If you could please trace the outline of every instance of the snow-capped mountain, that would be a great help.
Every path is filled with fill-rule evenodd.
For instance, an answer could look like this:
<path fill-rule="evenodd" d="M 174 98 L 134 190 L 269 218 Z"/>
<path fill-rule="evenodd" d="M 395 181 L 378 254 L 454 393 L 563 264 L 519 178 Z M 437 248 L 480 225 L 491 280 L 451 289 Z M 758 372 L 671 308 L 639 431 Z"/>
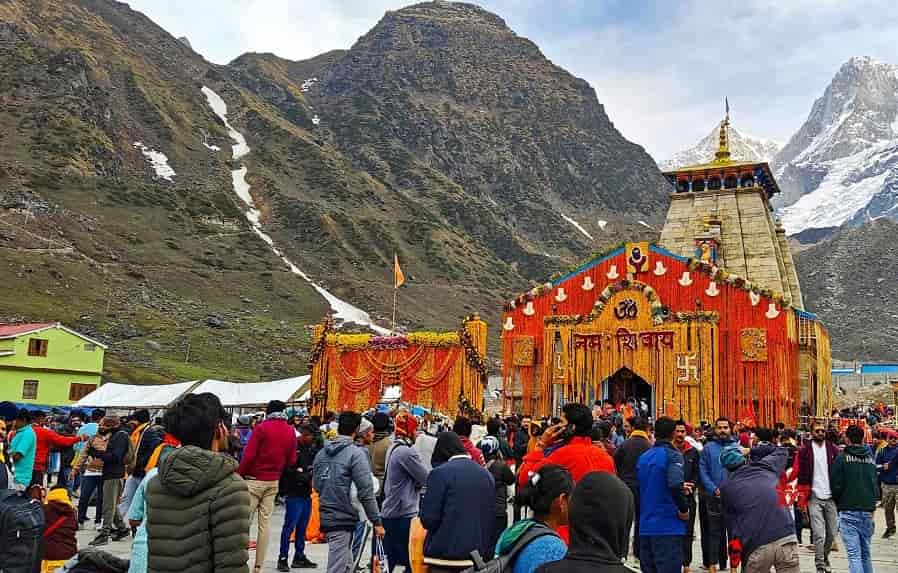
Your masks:
<path fill-rule="evenodd" d="M 877 62 L 868 57 L 856 57 L 843 64 L 821 97 L 816 100 L 805 123 L 773 160 L 777 180 L 784 193 L 775 199 L 787 232 L 792 235 L 807 229 L 837 227 L 845 224 L 856 225 L 883 216 L 898 220 L 898 66 Z"/>
<path fill-rule="evenodd" d="M 741 161 L 770 161 L 783 146 L 775 141 L 751 136 L 743 133 L 731 126 L 728 131 L 729 143 L 732 158 Z M 680 167 L 705 163 L 713 159 L 719 144 L 719 125 L 715 125 L 709 134 L 693 146 L 675 154 L 669 159 L 659 162 L 659 167 L 663 170 L 668 170 Z"/>

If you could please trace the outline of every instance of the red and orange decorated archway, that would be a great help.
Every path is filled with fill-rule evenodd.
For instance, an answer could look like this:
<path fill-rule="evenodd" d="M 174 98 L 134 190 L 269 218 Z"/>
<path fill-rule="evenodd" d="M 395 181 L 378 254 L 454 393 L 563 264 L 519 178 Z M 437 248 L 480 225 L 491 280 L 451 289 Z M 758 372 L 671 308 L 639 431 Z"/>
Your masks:
<path fill-rule="evenodd" d="M 379 403 L 388 387 L 400 387 L 401 401 L 426 407 L 446 413 L 455 413 L 462 403 L 481 404 L 486 380 L 485 352 L 487 331 L 485 323 L 475 314 L 465 319 L 457 332 L 414 332 L 402 335 L 378 336 L 367 334 L 341 334 L 333 331 L 329 322 L 316 327 L 309 363 L 312 387 L 312 412 L 321 415 L 327 410 L 336 411 L 350 410 L 363 411 Z"/>

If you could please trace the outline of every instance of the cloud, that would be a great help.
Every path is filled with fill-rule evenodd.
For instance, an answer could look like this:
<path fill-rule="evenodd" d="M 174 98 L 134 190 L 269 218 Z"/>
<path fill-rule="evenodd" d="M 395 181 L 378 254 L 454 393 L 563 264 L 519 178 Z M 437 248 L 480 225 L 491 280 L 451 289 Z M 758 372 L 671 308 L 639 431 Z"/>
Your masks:
<path fill-rule="evenodd" d="M 549 59 L 592 84 L 611 119 L 625 136 L 647 148 L 656 158 L 664 158 L 702 138 L 722 116 L 724 95 L 730 99 L 734 124 L 747 133 L 785 141 L 803 123 L 815 98 L 820 96 L 838 67 L 851 56 L 866 55 L 898 64 L 893 40 L 898 36 L 898 15 L 893 0 L 859 0 L 849 3 L 833 0 L 750 0 L 727 2 L 648 0 L 641 2 L 620 0 L 483 0 L 480 4 L 503 17 L 514 31 L 536 42 Z M 215 63 L 225 63 L 247 51 L 272 52 L 289 59 L 304 59 L 335 48 L 347 48 L 377 23 L 385 11 L 408 5 L 409 1 L 378 0 L 132 0 L 131 6 L 144 12 L 176 36 L 187 35 L 195 49 Z"/>

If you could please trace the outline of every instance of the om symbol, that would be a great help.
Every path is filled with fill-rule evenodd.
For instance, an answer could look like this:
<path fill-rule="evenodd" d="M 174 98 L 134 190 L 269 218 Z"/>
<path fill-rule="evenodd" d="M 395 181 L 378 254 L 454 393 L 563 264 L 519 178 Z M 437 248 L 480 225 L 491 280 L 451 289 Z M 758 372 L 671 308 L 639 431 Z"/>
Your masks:
<path fill-rule="evenodd" d="M 635 319 L 638 314 L 638 308 L 636 303 L 632 298 L 628 298 L 621 301 L 614 310 L 614 314 L 617 319 Z"/>

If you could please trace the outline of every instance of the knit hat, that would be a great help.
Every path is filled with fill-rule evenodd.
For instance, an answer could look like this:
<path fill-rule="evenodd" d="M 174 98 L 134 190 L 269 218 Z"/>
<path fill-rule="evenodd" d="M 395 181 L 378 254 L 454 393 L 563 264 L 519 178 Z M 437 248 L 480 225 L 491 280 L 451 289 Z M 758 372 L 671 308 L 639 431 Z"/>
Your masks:
<path fill-rule="evenodd" d="M 740 446 L 736 445 L 730 445 L 723 449 L 720 454 L 720 461 L 722 466 L 731 471 L 745 464 L 745 458 Z"/>
<path fill-rule="evenodd" d="M 500 446 L 497 438 L 493 436 L 486 436 L 480 441 L 478 446 L 485 458 L 491 458 L 498 455 Z"/>
<path fill-rule="evenodd" d="M 99 421 L 99 426 L 102 427 L 113 429 L 120 427 L 121 423 L 119 416 L 105 416 Z"/>
<path fill-rule="evenodd" d="M 368 433 L 373 431 L 374 427 L 371 421 L 363 417 L 357 431 L 357 436 L 363 436 L 368 434 Z"/>

